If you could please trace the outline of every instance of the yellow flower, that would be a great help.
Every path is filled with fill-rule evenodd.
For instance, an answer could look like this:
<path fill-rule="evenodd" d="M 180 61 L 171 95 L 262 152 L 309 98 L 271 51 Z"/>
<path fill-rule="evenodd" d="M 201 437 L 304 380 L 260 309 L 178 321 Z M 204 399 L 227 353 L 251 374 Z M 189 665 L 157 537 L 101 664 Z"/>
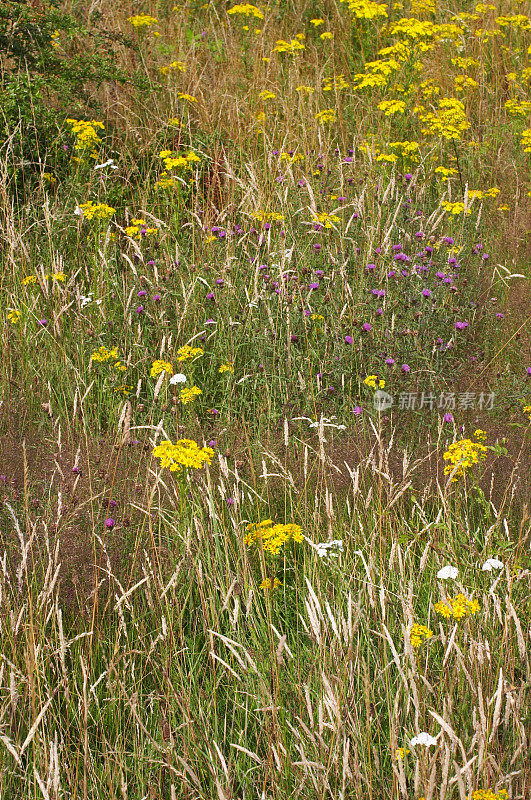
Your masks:
<path fill-rule="evenodd" d="M 91 201 L 84 203 L 79 206 L 83 213 L 83 217 L 88 220 L 107 220 L 116 213 L 116 209 L 107 205 L 104 203 L 95 204 Z"/>
<path fill-rule="evenodd" d="M 34 275 L 29 275 L 22 280 L 22 285 L 36 284 L 38 281 L 37 277 Z"/>
<path fill-rule="evenodd" d="M 66 121 L 71 127 L 72 133 L 76 138 L 75 150 L 82 150 L 88 147 L 93 147 L 102 141 L 98 135 L 96 129 L 104 130 L 105 126 L 102 122 L 94 120 L 89 121 L 85 120 L 67 119 Z"/>
<path fill-rule="evenodd" d="M 221 365 L 219 369 L 219 373 L 224 373 L 228 372 L 234 374 L 234 366 L 230 363 L 226 363 Z"/>
<path fill-rule="evenodd" d="M 263 100 L 275 99 L 276 95 L 272 92 L 268 90 L 264 90 L 260 92 L 258 96 Z"/>
<path fill-rule="evenodd" d="M 148 15 L 133 15 L 135 16 L 128 17 L 127 20 L 129 23 L 135 27 L 148 27 L 154 24 L 158 24 L 158 19 Z"/>
<path fill-rule="evenodd" d="M 210 464 L 215 451 L 208 447 L 204 447 L 200 448 L 195 441 L 187 439 L 182 439 L 177 441 L 175 445 L 168 440 L 164 441 L 153 450 L 153 455 L 161 460 L 161 467 L 168 467 L 172 472 L 179 471 L 184 467 L 187 468 L 200 469 L 205 463 Z"/>
<path fill-rule="evenodd" d="M 185 388 L 181 389 L 179 397 L 182 404 L 188 404 L 194 401 L 198 396 L 202 394 L 202 390 L 195 386 L 189 388 Z"/>
<path fill-rule="evenodd" d="M 263 19 L 264 15 L 261 10 L 257 7 L 251 4 L 237 4 L 227 11 L 227 15 L 239 15 L 250 16 L 259 19 Z"/>
<path fill-rule="evenodd" d="M 336 118 L 336 112 L 332 109 L 326 109 L 319 112 L 315 115 L 315 118 L 318 123 L 322 125 L 335 122 Z"/>
<path fill-rule="evenodd" d="M 177 360 L 180 362 L 184 362 L 189 360 L 198 358 L 204 354 L 204 350 L 199 347 L 193 347 L 186 345 L 177 350 Z"/>
<path fill-rule="evenodd" d="M 161 360 L 155 360 L 152 365 L 151 371 L 150 373 L 151 377 L 155 377 L 164 372 L 170 375 L 173 375 L 173 369 L 172 365 L 168 362 Z"/>
<path fill-rule="evenodd" d="M 486 440 L 486 434 L 482 431 L 476 433 L 476 438 L 481 440 L 475 443 L 470 439 L 463 439 L 453 443 L 443 455 L 443 459 L 450 462 L 444 469 L 444 474 L 455 474 L 453 480 L 457 480 L 457 477 L 463 476 L 467 470 L 476 464 L 486 456 L 487 448 L 481 442 Z"/>
<path fill-rule="evenodd" d="M 274 589 L 279 587 L 281 585 L 281 581 L 277 578 L 274 578 L 273 583 L 273 588 L 271 585 L 271 579 L 267 578 L 263 580 L 262 580 L 260 584 L 260 588 L 264 590 L 268 590 L 272 588 Z"/>
<path fill-rule="evenodd" d="M 425 626 L 418 624 L 413 624 L 410 630 L 409 634 L 411 645 L 416 648 L 420 647 L 424 641 L 430 638 L 433 636 L 433 632 Z"/>
<path fill-rule="evenodd" d="M 340 0 L 340 2 L 346 2 L 349 9 L 358 19 L 373 19 L 381 16 L 388 17 L 386 4 L 378 3 L 371 0 Z"/>
<path fill-rule="evenodd" d="M 434 610 L 439 614 L 446 618 L 460 619 L 466 616 L 476 614 L 480 609 L 480 603 L 476 600 L 469 601 L 461 592 L 454 598 L 449 598 L 446 602 L 440 601 L 434 605 Z"/>
<path fill-rule="evenodd" d="M 196 103 L 197 102 L 197 98 L 189 94 L 188 94 L 180 92 L 178 94 L 178 98 L 192 103 Z"/>
<path fill-rule="evenodd" d="M 117 360 L 118 358 L 118 351 L 117 347 L 109 349 L 102 345 L 98 350 L 94 351 L 91 355 L 90 360 L 95 362 L 104 363 L 112 359 Z"/>
<path fill-rule="evenodd" d="M 370 388 L 375 389 L 383 389 L 385 386 L 385 380 L 379 378 L 375 375 L 369 375 L 364 379 L 363 383 Z"/>
<path fill-rule="evenodd" d="M 329 32 L 324 32 L 321 34 L 320 35 L 320 39 L 325 40 L 329 40 L 333 39 L 333 33 L 328 31 Z"/>
<path fill-rule="evenodd" d="M 395 758 L 398 760 L 403 760 L 406 755 L 410 753 L 410 750 L 406 748 L 400 747 L 395 750 Z"/>
<path fill-rule="evenodd" d="M 441 204 L 442 207 L 445 211 L 454 215 L 459 215 L 465 211 L 465 204 L 462 202 L 458 202 L 442 201 Z M 465 214 L 469 215 L 472 211 L 468 208 Z"/>
<path fill-rule="evenodd" d="M 247 526 L 247 533 L 244 538 L 244 544 L 249 546 L 258 541 L 262 542 L 263 550 L 277 556 L 283 546 L 292 539 L 299 543 L 303 541 L 302 531 L 300 526 L 291 523 L 287 524 L 276 524 L 270 519 L 258 523 L 254 523 Z"/>
<path fill-rule="evenodd" d="M 284 53 L 285 52 L 290 53 L 294 53 L 305 49 L 305 45 L 301 42 L 296 39 L 292 39 L 291 41 L 277 40 L 272 52 Z"/>
<path fill-rule="evenodd" d="M 17 309 L 8 309 L 7 314 L 7 318 L 12 324 L 16 324 L 19 320 L 21 316 L 21 312 Z"/>
<path fill-rule="evenodd" d="M 319 18 L 315 18 L 317 19 L 312 19 L 311 18 L 310 23 L 316 27 L 320 26 L 320 25 L 324 24 L 324 20 Z"/>

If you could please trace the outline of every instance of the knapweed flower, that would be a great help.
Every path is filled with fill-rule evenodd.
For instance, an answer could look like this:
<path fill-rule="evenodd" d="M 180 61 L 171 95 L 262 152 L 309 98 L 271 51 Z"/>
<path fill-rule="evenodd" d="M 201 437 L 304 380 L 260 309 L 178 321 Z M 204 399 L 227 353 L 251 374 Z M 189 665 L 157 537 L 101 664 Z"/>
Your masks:
<path fill-rule="evenodd" d="M 115 521 L 113 518 L 109 518 L 105 520 L 105 525 L 107 529 L 112 530 L 115 526 Z"/>
<path fill-rule="evenodd" d="M 417 648 L 421 646 L 423 642 L 433 636 L 433 632 L 425 626 L 420 624 L 414 623 L 409 632 L 409 637 L 412 647 Z"/>
<path fill-rule="evenodd" d="M 468 321 L 456 321 L 454 327 L 458 330 L 464 330 L 469 325 Z"/>
<path fill-rule="evenodd" d="M 201 357 L 204 353 L 203 349 L 199 347 L 193 347 L 186 345 L 177 350 L 177 359 L 179 362 L 183 362 L 187 361 Z"/>
<path fill-rule="evenodd" d="M 287 524 L 278 524 L 269 519 L 258 523 L 253 523 L 247 526 L 247 532 L 244 538 L 244 544 L 249 546 L 261 540 L 264 551 L 277 555 L 283 546 L 292 539 L 294 541 L 299 543 L 303 541 L 302 531 L 300 526 L 291 523 Z"/>
<path fill-rule="evenodd" d="M 375 389 L 383 389 L 385 386 L 385 380 L 379 378 L 375 375 L 369 375 L 364 379 L 363 383 L 370 388 Z"/>
<path fill-rule="evenodd" d="M 451 579 L 456 579 L 458 575 L 458 568 L 448 565 L 439 570 L 436 577 L 442 580 Z"/>
<path fill-rule="evenodd" d="M 161 460 L 161 467 L 168 467 L 172 472 L 179 471 L 183 468 L 187 468 L 200 469 L 205 463 L 210 465 L 214 452 L 211 447 L 204 447 L 200 448 L 195 441 L 187 439 L 182 439 L 173 444 L 168 440 L 161 442 L 153 451 L 153 455 Z"/>
<path fill-rule="evenodd" d="M 349 345 L 353 344 L 354 340 L 352 336 L 348 335 L 347 334 L 344 338 L 345 343 L 349 344 Z"/>
<path fill-rule="evenodd" d="M 463 617 L 475 615 L 480 609 L 480 603 L 476 600 L 468 600 L 464 594 L 460 593 L 453 598 L 450 598 L 446 601 L 437 602 L 434 606 L 434 610 L 439 614 L 446 618 L 462 619 Z"/>
<path fill-rule="evenodd" d="M 179 397 L 182 404 L 188 404 L 194 401 L 198 396 L 202 394 L 202 390 L 196 386 L 191 386 L 193 387 L 181 389 Z"/>
<path fill-rule="evenodd" d="M 262 580 L 259 587 L 263 590 L 268 590 L 277 588 L 281 585 L 281 581 L 277 578 L 273 579 L 273 586 L 270 578 L 265 578 L 267 579 Z"/>
<path fill-rule="evenodd" d="M 371 331 L 372 327 L 370 324 L 371 323 L 363 323 L 362 328 L 365 332 L 367 332 Z"/>

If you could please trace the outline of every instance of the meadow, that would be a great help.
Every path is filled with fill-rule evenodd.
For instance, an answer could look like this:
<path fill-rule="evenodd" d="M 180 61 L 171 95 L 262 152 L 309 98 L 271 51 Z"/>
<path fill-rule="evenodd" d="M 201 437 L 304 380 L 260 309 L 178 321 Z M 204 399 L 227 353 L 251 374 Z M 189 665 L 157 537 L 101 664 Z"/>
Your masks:
<path fill-rule="evenodd" d="M 98 0 L 0 1 L 0 333 L 0 799 L 17 800 L 525 800 L 531 796 L 531 650 L 529 464 L 531 369 L 528 326 L 531 201 L 531 11 L 524 1 L 269 0 L 261 3 Z"/>

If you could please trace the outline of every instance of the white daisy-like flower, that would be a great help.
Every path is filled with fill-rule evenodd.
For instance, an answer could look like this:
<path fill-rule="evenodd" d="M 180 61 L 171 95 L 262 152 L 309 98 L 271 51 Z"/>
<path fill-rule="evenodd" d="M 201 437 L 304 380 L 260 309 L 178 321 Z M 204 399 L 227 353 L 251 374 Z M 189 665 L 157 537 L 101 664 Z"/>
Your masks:
<path fill-rule="evenodd" d="M 170 378 L 169 383 L 173 385 L 175 385 L 181 383 L 186 383 L 187 379 L 185 375 L 181 373 L 176 373 Z"/>
<path fill-rule="evenodd" d="M 447 565 L 439 570 L 436 577 L 442 580 L 449 579 L 456 579 L 458 575 L 458 568 L 450 565 Z"/>
<path fill-rule="evenodd" d="M 418 744 L 423 745 L 428 747 L 437 745 L 437 739 L 426 732 L 421 732 L 410 740 L 410 745 L 414 746 Z"/>
<path fill-rule="evenodd" d="M 502 561 L 496 558 L 488 558 L 482 566 L 482 571 L 490 571 L 494 570 L 503 569 L 504 565 Z"/>

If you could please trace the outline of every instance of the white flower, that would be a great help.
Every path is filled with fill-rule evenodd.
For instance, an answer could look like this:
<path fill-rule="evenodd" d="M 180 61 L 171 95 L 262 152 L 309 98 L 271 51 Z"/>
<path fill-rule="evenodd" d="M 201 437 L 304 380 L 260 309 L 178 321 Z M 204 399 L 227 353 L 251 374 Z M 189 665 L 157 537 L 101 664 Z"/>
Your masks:
<path fill-rule="evenodd" d="M 342 540 L 334 540 L 330 542 L 317 543 L 316 547 L 317 549 L 317 554 L 321 557 L 328 555 L 335 557 L 339 557 L 337 556 L 344 551 L 343 544 Z"/>
<path fill-rule="evenodd" d="M 482 566 L 482 571 L 491 571 L 494 569 L 503 569 L 504 565 L 502 561 L 496 558 L 488 558 Z"/>
<path fill-rule="evenodd" d="M 115 170 L 119 168 L 114 164 L 114 159 L 110 159 L 102 164 L 98 164 L 94 166 L 94 170 L 96 171 L 97 170 L 102 169 L 108 166 L 112 166 L 110 167 Z"/>
<path fill-rule="evenodd" d="M 181 373 L 176 373 L 170 378 L 169 383 L 173 385 L 175 385 L 181 383 L 186 383 L 187 379 L 185 375 Z"/>
<path fill-rule="evenodd" d="M 410 744 L 413 746 L 420 744 L 427 746 L 437 745 L 437 739 L 426 732 L 421 732 L 410 740 Z"/>
<path fill-rule="evenodd" d="M 439 570 L 437 573 L 437 578 L 444 580 L 445 579 L 456 579 L 458 575 L 458 568 L 454 567 L 450 565 L 447 565 Z"/>

